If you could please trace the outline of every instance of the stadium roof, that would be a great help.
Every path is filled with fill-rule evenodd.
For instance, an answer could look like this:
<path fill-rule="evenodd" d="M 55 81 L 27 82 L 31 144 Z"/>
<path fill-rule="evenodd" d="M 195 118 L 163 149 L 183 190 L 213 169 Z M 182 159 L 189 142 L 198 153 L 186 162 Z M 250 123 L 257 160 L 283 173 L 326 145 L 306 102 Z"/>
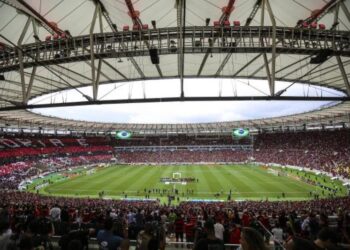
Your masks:
<path fill-rule="evenodd" d="M 350 1 L 338 0 L 216 0 L 64 0 L 0 0 L 0 121 L 4 125 L 49 127 L 53 128 L 108 131 L 120 128 L 141 131 L 214 131 L 238 125 L 256 127 L 301 123 L 323 123 L 330 120 L 349 123 L 350 105 L 350 87 L 348 77 L 350 73 L 350 31 Z M 229 100 L 320 100 L 339 101 L 336 105 L 312 112 L 277 118 L 260 119 L 248 121 L 199 124 L 113 124 L 80 122 L 38 115 L 22 109 L 28 108 L 88 104 L 172 101 Z M 269 89 L 269 94 L 252 96 L 205 96 L 195 97 L 187 96 L 183 87 L 185 78 L 265 79 Z M 102 97 L 99 93 L 99 85 L 110 83 L 123 83 L 137 80 L 166 79 L 179 78 L 180 92 L 171 97 L 139 98 Z M 342 96 L 310 96 L 306 94 L 295 96 L 288 94 L 287 89 L 276 89 L 275 81 L 316 85 L 335 89 L 341 92 Z M 35 105 L 30 104 L 30 100 L 43 95 L 73 88 L 82 96 L 83 100 L 69 103 L 64 100 Z M 83 93 L 79 87 L 91 87 L 90 95 Z"/>

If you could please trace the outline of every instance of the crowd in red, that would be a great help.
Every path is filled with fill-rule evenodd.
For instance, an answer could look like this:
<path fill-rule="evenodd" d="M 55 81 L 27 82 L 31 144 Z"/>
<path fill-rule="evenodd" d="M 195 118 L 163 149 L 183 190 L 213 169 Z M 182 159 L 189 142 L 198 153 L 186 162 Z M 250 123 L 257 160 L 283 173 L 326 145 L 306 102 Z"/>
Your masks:
<path fill-rule="evenodd" d="M 273 133 L 262 133 L 243 140 L 238 140 L 228 136 L 188 136 L 182 135 L 178 136 L 134 138 L 130 140 L 113 140 L 108 137 L 86 137 L 32 136 L 7 135 L 0 138 L 0 176 L 2 180 L 7 180 L 16 175 L 16 183 L 28 176 L 27 171 L 33 167 L 47 166 L 59 168 L 67 166 L 73 166 L 81 164 L 96 163 L 100 160 L 105 162 L 115 158 L 122 163 L 193 162 L 242 162 L 253 161 L 265 163 L 273 163 L 298 166 L 329 172 L 335 176 L 342 176 L 349 179 L 350 173 L 350 132 L 346 129 L 331 131 L 297 132 Z M 231 148 L 222 148 L 218 146 L 246 145 L 251 142 L 251 148 L 242 149 L 235 147 Z M 113 147 L 131 147 L 131 149 L 114 151 Z M 163 146 L 162 150 L 151 148 L 155 146 Z M 144 148 L 133 151 L 132 147 L 142 147 Z M 180 146 L 176 149 L 172 146 Z M 166 146 L 171 146 L 168 150 Z"/>
<path fill-rule="evenodd" d="M 240 244 L 240 231 L 242 227 L 253 227 L 268 239 L 265 229 L 281 228 L 285 239 L 297 236 L 312 240 L 317 238 L 317 233 L 324 229 L 332 229 L 333 233 L 337 232 L 337 242 L 350 243 L 350 201 L 348 197 L 340 198 L 304 201 L 286 201 L 270 202 L 266 201 L 222 202 L 183 202 L 176 207 L 161 204 L 157 201 L 140 201 L 110 200 L 86 198 L 71 198 L 43 196 L 31 193 L 11 191 L 1 191 L 2 202 L 0 208 L 0 220 L 5 221 L 7 230 L 11 229 L 14 236 L 22 234 L 28 230 L 40 230 L 29 225 L 35 222 L 46 220 L 54 224 L 41 234 L 67 235 L 71 230 L 93 228 L 91 236 L 96 237 L 96 233 L 103 228 L 104 223 L 111 218 L 114 222 L 114 234 L 135 240 L 139 232 L 150 224 L 154 226 L 152 230 L 160 230 L 169 236 L 173 233 L 178 236 L 177 240 L 181 241 L 184 239 L 191 242 L 196 242 L 203 232 L 204 221 L 212 221 L 223 226 L 222 240 L 226 243 L 235 244 Z"/>
<path fill-rule="evenodd" d="M 10 191 L 1 191 L 0 218 L 0 230 L 2 235 L 12 229 L 12 237 L 17 237 L 21 243 L 23 233 L 39 229 L 35 226 L 45 218 L 54 223 L 53 227 L 37 235 L 49 234 L 65 235 L 73 229 L 94 228 L 97 233 L 111 217 L 114 222 L 114 233 L 123 237 L 135 238 L 139 231 L 147 228 L 148 223 L 157 223 L 153 230 L 163 230 L 170 235 L 174 232 L 178 240 L 185 238 L 189 241 L 197 241 L 205 221 L 211 220 L 224 226 L 223 240 L 227 243 L 239 243 L 241 227 L 254 227 L 264 235 L 262 225 L 269 230 L 278 227 L 282 228 L 285 238 L 289 236 L 298 236 L 314 240 L 322 229 L 334 228 L 337 232 L 337 240 L 349 244 L 350 226 L 350 197 L 304 201 L 285 201 L 271 202 L 267 201 L 221 202 L 210 203 L 204 202 L 184 202 L 175 207 L 161 204 L 157 201 L 123 201 L 83 198 L 63 198 L 42 196 L 30 193 Z M 16 189 L 18 181 L 38 173 L 34 170 L 41 167 L 58 169 L 78 165 L 105 162 L 115 159 L 119 162 L 133 163 L 162 162 L 237 162 L 252 161 L 303 166 L 326 171 L 338 175 L 349 177 L 350 156 L 350 132 L 344 129 L 332 131 L 273 133 L 259 134 L 241 144 L 252 143 L 253 148 L 241 149 L 237 148 L 225 149 L 218 147 L 197 147 L 201 145 L 214 146 L 240 144 L 230 137 L 200 138 L 186 136 L 162 138 L 121 140 L 113 140 L 103 137 L 84 138 L 56 137 L 27 137 L 7 136 L 0 139 L 0 188 Z M 145 146 L 143 150 L 117 150 L 113 153 L 113 147 L 125 147 Z M 146 148 L 150 146 L 177 146 L 182 147 L 157 150 Z M 329 220 L 333 217 L 337 219 L 332 224 Z M 60 217 L 52 217 L 59 212 Z"/>
<path fill-rule="evenodd" d="M 78 137 L 38 136 L 29 136 L 7 135 L 0 138 L 0 188 L 5 188 L 16 189 L 21 181 L 27 179 L 28 177 L 37 175 L 43 172 L 52 172 L 69 167 L 83 165 L 96 164 L 106 162 L 110 162 L 113 157 L 113 148 L 110 144 L 108 138 L 102 137 Z"/>
<path fill-rule="evenodd" d="M 253 137 L 253 149 L 244 150 L 236 149 L 202 148 L 193 147 L 188 149 L 175 149 L 173 148 L 168 151 L 158 151 L 145 149 L 139 152 L 125 151 L 118 151 L 116 155 L 119 161 L 127 163 L 158 162 L 239 162 L 252 161 L 306 167 L 331 173 L 335 176 L 341 176 L 349 178 L 350 174 L 350 131 L 345 129 L 344 130 L 328 131 L 300 132 L 272 133 L 267 133 L 259 134 Z M 131 140 L 127 142 L 128 147 L 135 143 L 135 146 L 148 145 L 147 141 L 144 145 L 145 140 Z M 193 146 L 192 142 L 195 137 L 188 137 L 186 142 L 186 137 L 182 137 L 181 145 L 188 145 Z M 222 139 L 214 139 L 218 142 L 234 143 L 234 139 L 229 137 Z M 166 140 L 162 138 L 162 145 L 174 145 L 171 136 Z M 117 144 L 123 145 L 124 141 Z M 205 145 L 199 143 L 193 145 Z M 218 145 L 228 145 L 226 144 L 215 144 Z"/>

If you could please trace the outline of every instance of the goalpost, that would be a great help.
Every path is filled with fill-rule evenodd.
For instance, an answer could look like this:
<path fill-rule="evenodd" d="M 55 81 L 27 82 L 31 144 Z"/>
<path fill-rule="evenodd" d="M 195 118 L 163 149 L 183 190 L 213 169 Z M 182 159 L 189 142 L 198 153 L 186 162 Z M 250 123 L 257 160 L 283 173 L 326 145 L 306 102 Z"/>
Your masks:
<path fill-rule="evenodd" d="M 172 174 L 172 178 L 175 179 L 181 179 L 181 173 L 179 172 L 175 172 Z"/>
<path fill-rule="evenodd" d="M 268 168 L 267 172 L 270 174 L 277 176 L 279 176 L 279 173 L 281 173 L 277 170 L 270 168 Z"/>

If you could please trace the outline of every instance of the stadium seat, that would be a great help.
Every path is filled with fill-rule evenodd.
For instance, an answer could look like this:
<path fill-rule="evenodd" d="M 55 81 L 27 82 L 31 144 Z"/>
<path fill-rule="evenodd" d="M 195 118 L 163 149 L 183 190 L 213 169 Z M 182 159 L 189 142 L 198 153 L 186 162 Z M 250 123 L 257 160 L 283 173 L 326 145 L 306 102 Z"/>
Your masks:
<path fill-rule="evenodd" d="M 320 24 L 318 25 L 320 30 L 325 30 L 326 27 L 325 24 Z"/>
<path fill-rule="evenodd" d="M 140 26 L 138 24 L 134 24 L 133 27 L 133 31 L 135 31 L 140 30 Z"/>
<path fill-rule="evenodd" d="M 310 25 L 311 30 L 312 29 L 316 29 L 317 27 L 317 22 L 312 22 Z"/>
<path fill-rule="evenodd" d="M 240 26 L 240 21 L 235 20 L 234 22 L 233 20 L 233 25 L 236 27 Z"/>
<path fill-rule="evenodd" d="M 225 27 L 229 27 L 230 25 L 230 21 L 229 20 L 225 20 L 223 23 L 224 28 Z"/>

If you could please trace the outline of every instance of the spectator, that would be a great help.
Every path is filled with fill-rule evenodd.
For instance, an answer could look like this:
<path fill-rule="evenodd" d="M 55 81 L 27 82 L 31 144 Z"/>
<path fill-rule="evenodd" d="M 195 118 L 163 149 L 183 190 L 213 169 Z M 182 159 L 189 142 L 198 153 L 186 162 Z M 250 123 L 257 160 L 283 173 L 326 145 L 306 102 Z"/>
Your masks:
<path fill-rule="evenodd" d="M 218 219 L 216 223 L 214 225 L 215 237 L 221 240 L 224 240 L 224 233 L 225 229 L 223 225 L 222 224 L 219 219 Z"/>
<path fill-rule="evenodd" d="M 246 227 L 242 229 L 241 236 L 241 246 L 242 250 L 268 250 L 267 246 L 266 246 L 262 235 L 256 230 L 252 228 Z"/>
<path fill-rule="evenodd" d="M 101 249 L 106 250 L 114 250 L 121 246 L 122 242 L 123 242 L 123 238 L 120 237 L 113 234 L 112 230 L 113 226 L 113 221 L 111 218 L 107 218 L 105 221 L 104 225 L 104 229 L 99 231 L 97 235 L 97 240 Z"/>
<path fill-rule="evenodd" d="M 273 235 L 274 244 L 275 246 L 275 250 L 283 250 L 283 230 L 280 226 L 278 222 L 277 222 L 275 226 L 271 231 Z"/>
<path fill-rule="evenodd" d="M 312 242 L 308 240 L 300 238 L 295 237 L 286 242 L 285 247 L 286 250 L 315 250 L 315 248 Z"/>
<path fill-rule="evenodd" d="M 239 227 L 234 223 L 233 223 L 230 230 L 229 243 L 232 244 L 240 244 L 240 239 L 241 231 Z"/>
<path fill-rule="evenodd" d="M 194 249 L 197 250 L 207 250 L 211 249 L 220 250 L 224 250 L 224 245 L 223 241 L 219 239 L 215 236 L 214 225 L 212 221 L 208 220 L 207 220 L 204 225 L 204 229 L 206 233 L 206 237 L 201 239 L 197 241 Z"/>
<path fill-rule="evenodd" d="M 174 226 L 175 226 L 175 230 L 176 242 L 180 242 L 179 241 L 183 242 L 184 234 L 184 228 L 185 224 L 184 223 L 183 214 L 178 214 L 175 221 Z"/>

